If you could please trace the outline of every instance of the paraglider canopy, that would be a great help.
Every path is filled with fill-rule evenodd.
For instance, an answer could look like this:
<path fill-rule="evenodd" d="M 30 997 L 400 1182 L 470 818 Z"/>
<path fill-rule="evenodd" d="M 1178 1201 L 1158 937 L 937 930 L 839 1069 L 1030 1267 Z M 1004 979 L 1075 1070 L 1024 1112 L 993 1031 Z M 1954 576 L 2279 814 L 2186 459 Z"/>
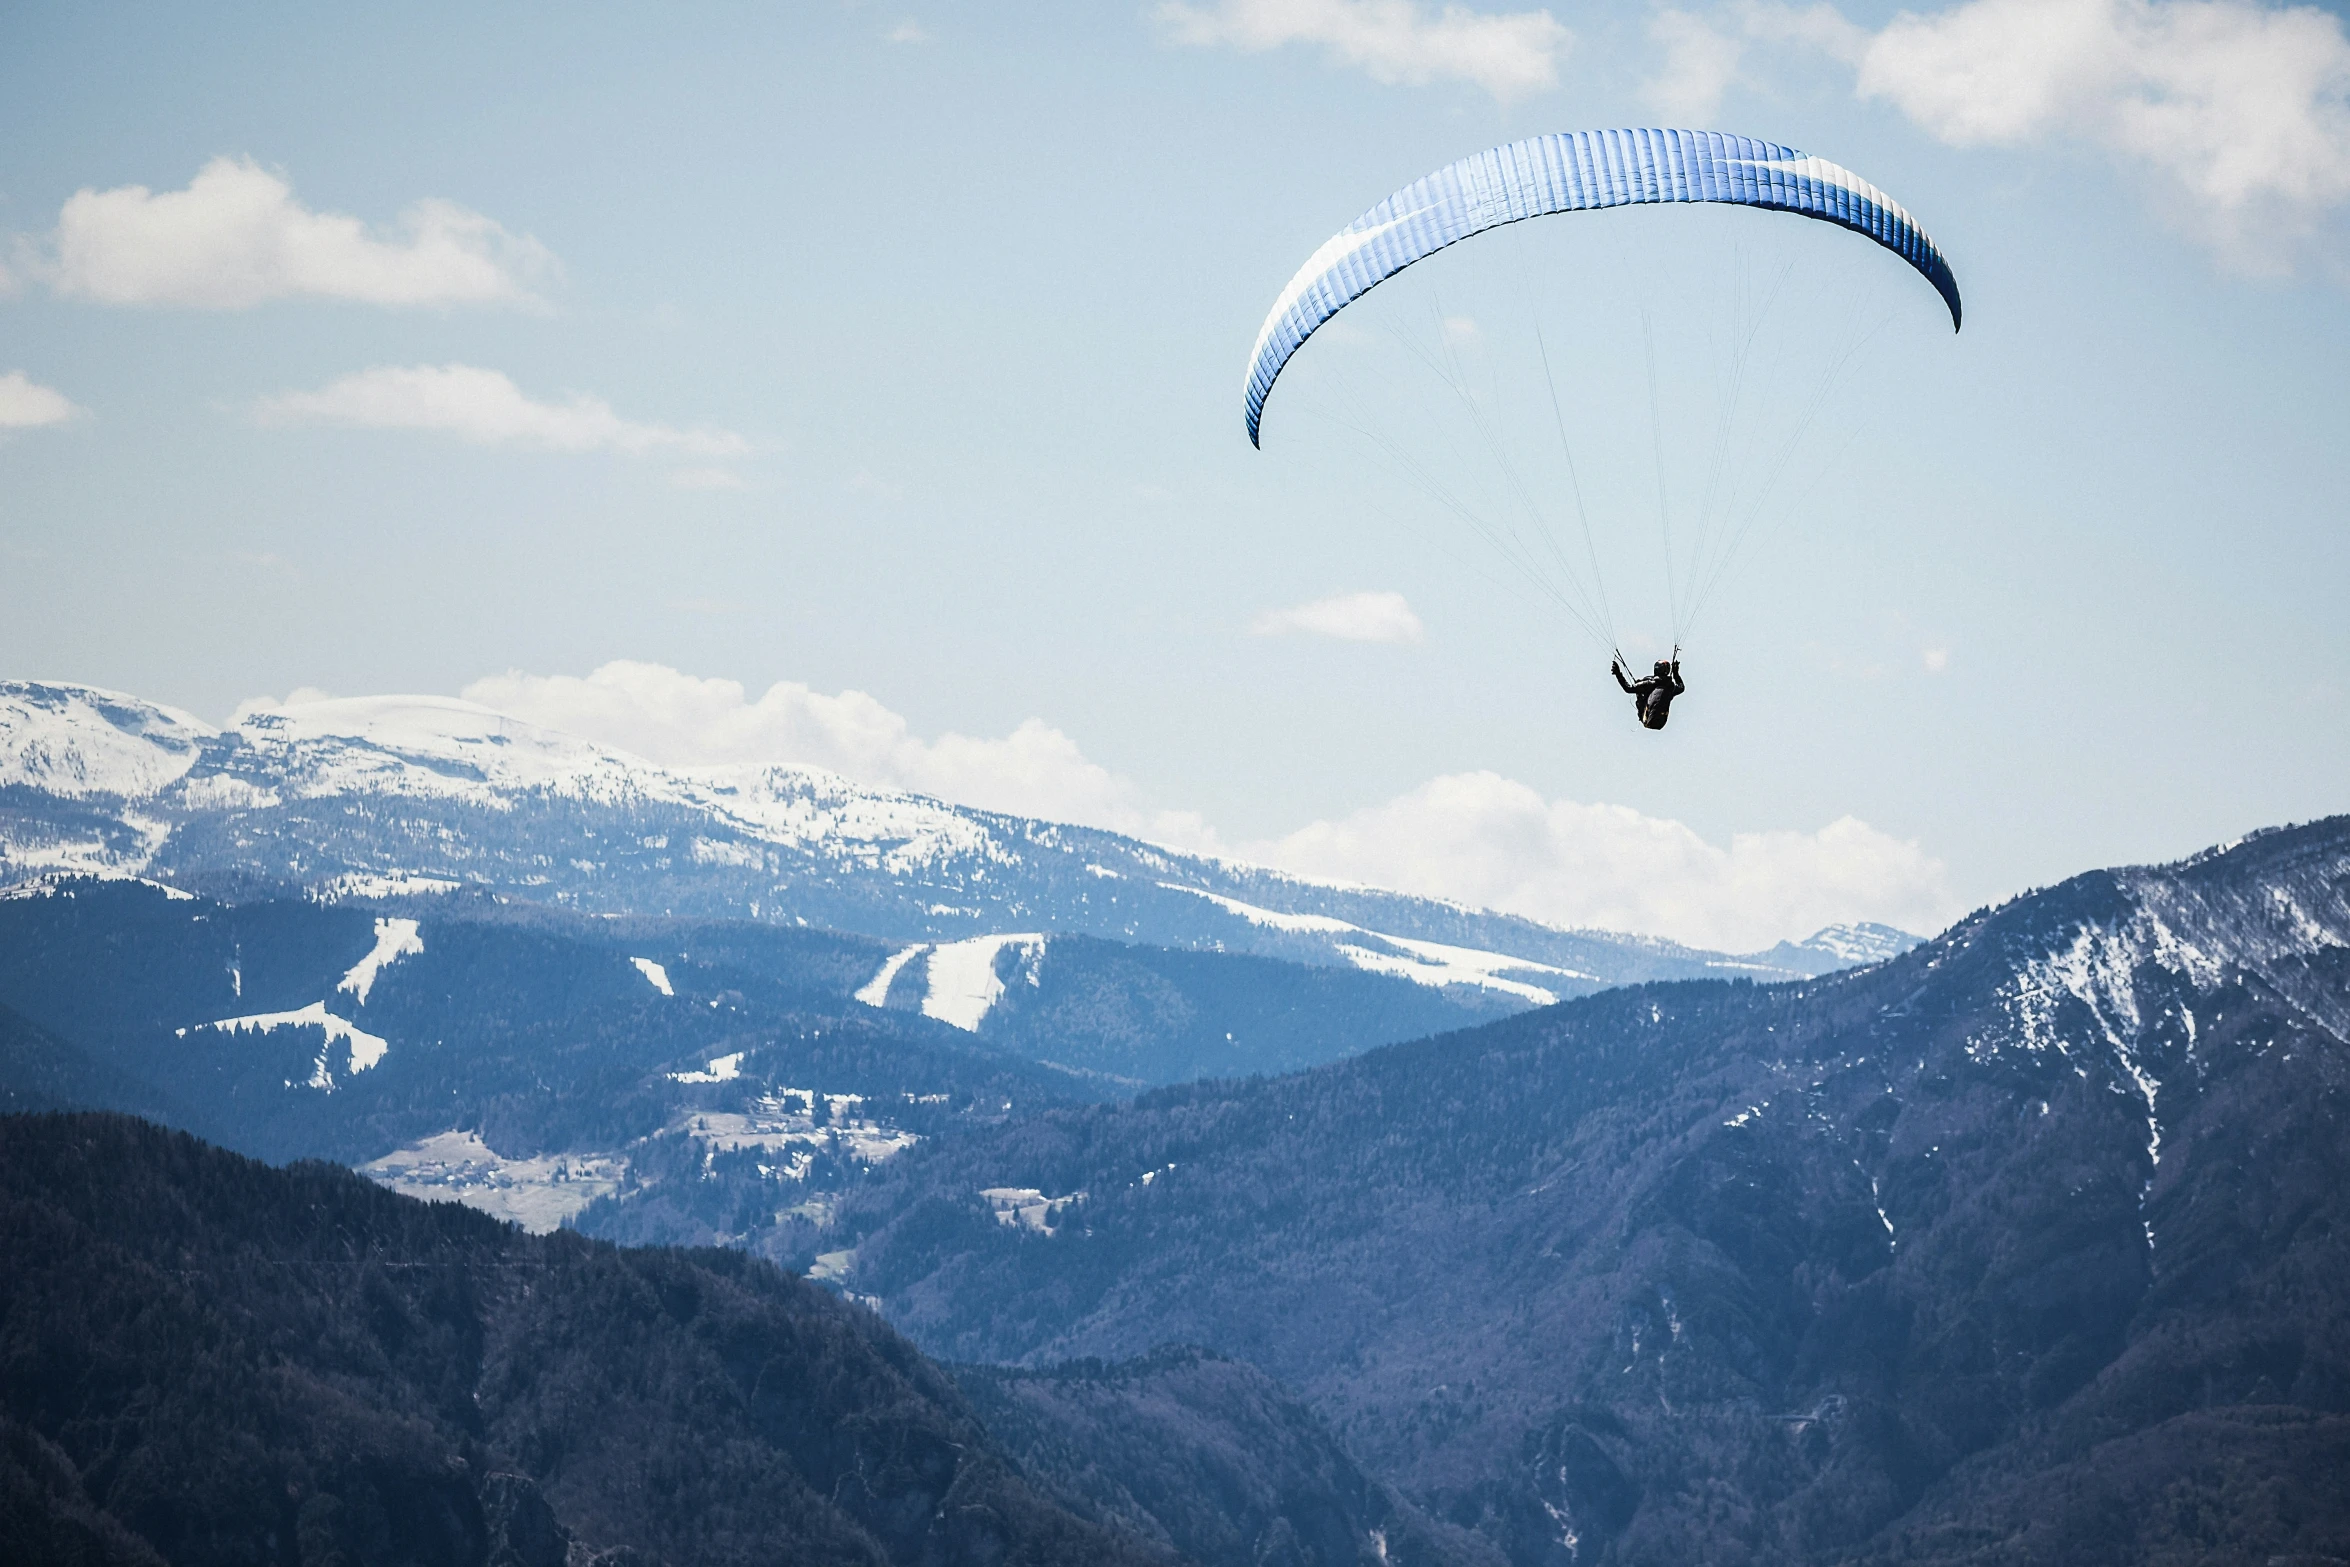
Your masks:
<path fill-rule="evenodd" d="M 1258 445 L 1265 402 L 1285 365 L 1317 328 L 1372 288 L 1423 258 L 1485 230 L 1545 215 L 1638 204 L 1725 203 L 1796 214 L 1854 230 L 1898 255 L 1937 289 L 1957 330 L 1962 314 L 1958 287 L 1947 261 L 1910 215 L 1881 190 L 1837 165 L 1781 145 L 1715 132 L 1672 129 L 1636 129 L 1549 134 L 1491 149 L 1438 170 L 1380 202 L 1320 247 L 1284 288 L 1268 314 L 1251 353 L 1245 390 L 1245 422 L 1252 445 Z"/>

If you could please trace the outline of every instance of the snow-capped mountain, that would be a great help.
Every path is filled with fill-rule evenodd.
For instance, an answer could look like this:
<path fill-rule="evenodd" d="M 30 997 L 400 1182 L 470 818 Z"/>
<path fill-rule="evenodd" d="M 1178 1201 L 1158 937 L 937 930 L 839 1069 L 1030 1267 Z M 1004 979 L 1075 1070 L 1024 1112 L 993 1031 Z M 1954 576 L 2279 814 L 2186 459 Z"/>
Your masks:
<path fill-rule="evenodd" d="M 182 886 L 299 888 L 317 897 L 409 897 L 469 887 L 588 912 L 731 916 L 859 931 L 910 944 L 1066 931 L 1177 948 L 1233 950 L 1388 973 L 1452 991 L 1482 991 L 1500 1006 L 1536 1005 L 1624 982 L 1714 974 L 1776 979 L 1813 975 L 1894 955 L 1914 939 L 1882 927 L 1841 927 L 1743 959 L 1641 937 L 1579 930 L 1382 890 L 1317 882 L 1230 861 L 1179 853 L 1114 833 L 974 810 L 797 766 L 670 768 L 452 698 L 395 697 L 324 701 L 256 712 L 225 731 L 170 708 L 79 685 L 0 682 L 0 884 L 58 872 L 144 876 Z"/>

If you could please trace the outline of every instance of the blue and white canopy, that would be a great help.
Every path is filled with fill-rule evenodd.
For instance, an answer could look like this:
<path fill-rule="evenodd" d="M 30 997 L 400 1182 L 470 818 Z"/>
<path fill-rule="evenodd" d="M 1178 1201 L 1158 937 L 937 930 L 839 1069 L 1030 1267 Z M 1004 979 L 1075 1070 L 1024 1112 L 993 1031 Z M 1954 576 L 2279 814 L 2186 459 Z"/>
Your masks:
<path fill-rule="evenodd" d="M 1264 403 L 1287 361 L 1319 326 L 1379 283 L 1435 252 L 1485 230 L 1537 216 L 1634 204 L 1722 202 L 1793 213 L 1856 230 L 1899 255 L 1931 283 L 1949 307 L 1955 331 L 1962 317 L 1959 292 L 1949 264 L 1908 213 L 1886 194 L 1836 164 L 1779 145 L 1715 132 L 1670 129 L 1630 129 L 1543 135 L 1479 153 L 1424 177 L 1373 207 L 1317 250 L 1282 291 L 1264 322 L 1250 360 L 1246 388 L 1246 424 L 1252 444 L 1257 444 Z"/>

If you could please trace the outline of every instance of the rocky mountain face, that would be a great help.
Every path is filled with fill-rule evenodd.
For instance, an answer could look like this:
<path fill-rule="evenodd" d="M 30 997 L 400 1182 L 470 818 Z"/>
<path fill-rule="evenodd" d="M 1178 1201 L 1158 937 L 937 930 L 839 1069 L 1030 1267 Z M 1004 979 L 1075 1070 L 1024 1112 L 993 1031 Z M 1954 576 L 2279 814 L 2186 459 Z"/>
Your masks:
<path fill-rule="evenodd" d="M 1933 943 L 1879 966 L 1798 985 L 1643 984 L 1274 1080 L 1165 1088 L 1125 1104 L 1060 1109 L 916 1149 L 847 1200 L 824 1241 L 837 1275 L 936 1355 L 1037 1366 L 1192 1342 L 1254 1365 L 1301 1393 L 1363 1465 L 1433 1517 L 1475 1530 L 1514 1563 L 2296 1561 L 2350 1556 L 2350 1245 L 2339 1196 L 2350 1157 L 2350 818 L 2265 834 L 2177 866 L 2093 873 L 1970 918 Z"/>
<path fill-rule="evenodd" d="M 1179 853 L 1117 834 L 971 810 L 801 767 L 667 768 L 450 698 L 388 698 L 322 702 L 256 713 L 229 731 L 127 696 L 76 686 L 0 681 L 0 883 L 60 872 L 136 875 L 245 902 L 261 892 L 383 896 L 467 887 L 583 912 L 737 918 L 855 931 L 909 945 L 1068 932 L 1160 947 L 1233 951 L 1392 975 L 1500 1010 L 1520 1009 L 1630 981 L 1715 974 L 1771 979 L 1814 975 L 1889 955 L 1912 939 L 1881 927 L 1842 927 L 1750 959 L 1696 951 L 1659 940 L 1554 927 L 1423 898 L 1313 882 L 1233 862 Z"/>

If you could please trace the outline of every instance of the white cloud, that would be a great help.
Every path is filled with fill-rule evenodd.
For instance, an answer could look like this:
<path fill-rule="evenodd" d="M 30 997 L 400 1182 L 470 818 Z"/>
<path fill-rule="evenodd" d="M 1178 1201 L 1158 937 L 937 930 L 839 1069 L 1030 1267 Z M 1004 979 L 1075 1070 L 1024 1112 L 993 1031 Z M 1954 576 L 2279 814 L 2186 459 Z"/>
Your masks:
<path fill-rule="evenodd" d="M 1737 834 L 1726 847 L 1708 843 L 1686 826 L 1621 807 L 1546 800 L 1525 785 L 1482 773 L 1439 778 L 1386 804 L 1238 850 L 1242 858 L 1295 871 L 1496 907 L 1562 923 L 1661 934 L 1699 945 L 1749 951 L 1844 920 L 1876 919 L 1921 931 L 1938 929 L 1957 913 L 1940 864 L 1918 848 L 1846 817 L 1818 831 Z M 655 663 L 613 662 L 583 678 L 510 673 L 473 682 L 462 694 L 470 701 L 675 766 L 792 763 L 824 767 L 866 784 L 911 789 L 958 803 L 1126 832 L 1181 848 L 1221 853 L 1219 836 L 1197 814 L 1155 809 L 1136 784 L 1087 758 L 1069 735 L 1033 717 L 1002 738 L 916 736 L 905 718 L 859 690 L 827 695 L 781 681 L 754 699 L 737 681 L 697 678 Z"/>
<path fill-rule="evenodd" d="M 1659 72 L 1642 86 L 1644 100 L 1670 118 L 1692 121 L 1710 120 L 1728 88 L 1739 79 L 1742 44 L 1691 13 L 1667 9 L 1658 11 L 1649 21 L 1648 36 L 1664 50 L 1664 62 Z"/>
<path fill-rule="evenodd" d="M 1137 786 L 1085 757 L 1067 734 L 1032 717 L 1001 739 L 948 734 L 929 742 L 913 734 L 907 720 L 861 690 L 826 696 L 796 682 L 778 682 L 754 700 L 735 680 L 695 678 L 663 665 L 618 660 L 583 678 L 510 673 L 473 682 L 462 696 L 506 713 L 677 766 L 792 763 L 822 767 L 863 783 L 928 793 L 957 803 L 1132 833 L 1182 847 L 1212 848 L 1212 838 L 1197 815 L 1151 809 Z"/>
<path fill-rule="evenodd" d="M 1950 658 L 1948 648 L 1932 647 L 1921 650 L 1921 659 L 1924 669 L 1931 673 L 1943 673 L 1948 669 Z"/>
<path fill-rule="evenodd" d="M 32 428 L 60 424 L 87 412 L 61 393 L 32 381 L 20 370 L 0 377 L 0 429 Z"/>
<path fill-rule="evenodd" d="M 412 204 L 389 233 L 372 233 L 359 218 L 305 209 L 284 179 L 247 160 L 219 156 L 203 167 L 186 190 L 156 193 L 143 186 L 81 190 L 66 201 L 45 251 L 28 267 L 63 295 L 117 304 L 243 309 L 274 298 L 309 296 L 392 306 L 536 303 L 525 281 L 553 271 L 553 257 L 535 239 L 510 233 L 495 221 L 449 202 L 429 199 Z"/>
<path fill-rule="evenodd" d="M 723 430 L 685 430 L 621 419 L 603 399 L 581 394 L 561 403 L 533 401 L 501 372 L 459 364 L 439 366 L 379 367 L 345 376 L 318 390 L 264 399 L 256 410 L 263 423 L 344 425 L 363 428 L 436 431 L 484 445 L 517 445 L 561 452 L 609 450 L 636 457 L 664 454 L 725 458 L 746 455 L 752 448 L 742 436 Z"/>
<path fill-rule="evenodd" d="M 1726 847 L 1709 843 L 1684 824 L 1643 815 L 1627 807 L 1547 800 L 1527 786 L 1488 772 L 1440 777 L 1392 801 L 1240 850 L 1243 857 L 1312 876 L 1350 880 L 1501 909 L 1563 924 L 1660 934 L 1704 947 L 1749 951 L 1844 920 L 1877 920 L 1920 931 L 1937 930 L 1958 912 L 1941 864 L 1918 848 L 1847 816 L 1815 832 L 1737 833 Z"/>
<path fill-rule="evenodd" d="M 1411 0 L 1220 0 L 1200 5 L 1168 0 L 1155 13 L 1171 38 L 1183 44 L 1263 51 L 1294 43 L 1320 44 L 1337 62 L 1360 69 L 1381 82 L 1418 85 L 1440 80 L 1466 80 L 1504 101 L 1557 87 L 1559 67 L 1574 36 L 1546 10 L 1490 14 L 1452 3 L 1434 11 Z"/>
<path fill-rule="evenodd" d="M 227 720 L 228 727 L 234 728 L 256 713 L 271 712 L 286 708 L 333 700 L 332 694 L 324 689 L 313 686 L 301 686 L 293 689 L 283 698 L 265 695 L 248 698 L 237 704 Z"/>
<path fill-rule="evenodd" d="M 926 44 L 933 41 L 933 35 L 917 22 L 909 19 L 898 23 L 884 35 L 886 41 L 895 44 Z"/>
<path fill-rule="evenodd" d="M 2240 269 L 2264 273 L 2289 269 L 2331 214 L 2350 202 L 2350 41 L 2340 17 L 2312 5 L 2277 6 L 2250 0 L 1968 0 L 1933 12 L 1900 14 L 1873 35 L 1825 4 L 1800 7 L 1749 2 L 1730 13 L 1747 36 L 1800 43 L 1853 66 L 1859 96 L 1886 101 L 1949 146 L 2022 146 L 2073 140 L 2099 147 L 2150 184 L 2166 217 Z"/>
<path fill-rule="evenodd" d="M 1266 611 L 1255 618 L 1251 628 L 1255 635 L 1265 636 L 1299 632 L 1352 641 L 1413 644 L 1424 639 L 1424 626 L 1401 593 L 1389 591 L 1341 594 L 1282 609 Z"/>

